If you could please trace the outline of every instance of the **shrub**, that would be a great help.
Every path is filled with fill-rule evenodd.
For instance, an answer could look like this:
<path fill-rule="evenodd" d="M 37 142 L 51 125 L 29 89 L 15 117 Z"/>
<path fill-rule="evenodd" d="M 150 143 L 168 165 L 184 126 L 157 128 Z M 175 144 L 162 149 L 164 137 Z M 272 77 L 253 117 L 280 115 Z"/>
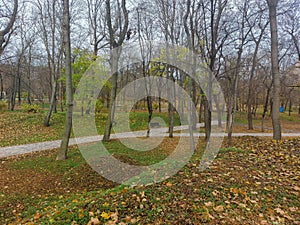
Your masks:
<path fill-rule="evenodd" d="M 22 110 L 24 110 L 24 111 L 29 113 L 31 112 L 36 113 L 40 111 L 41 110 L 40 106 L 39 106 L 35 104 L 23 104 L 22 106 Z"/>

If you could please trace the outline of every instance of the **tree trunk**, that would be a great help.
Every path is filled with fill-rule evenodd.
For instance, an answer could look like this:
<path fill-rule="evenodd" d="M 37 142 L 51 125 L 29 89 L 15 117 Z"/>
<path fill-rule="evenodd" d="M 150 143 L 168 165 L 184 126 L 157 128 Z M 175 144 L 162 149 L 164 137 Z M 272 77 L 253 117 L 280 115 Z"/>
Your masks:
<path fill-rule="evenodd" d="M 267 0 L 269 8 L 270 27 L 271 31 L 271 56 L 272 68 L 273 88 L 273 98 L 272 115 L 273 135 L 273 139 L 277 140 L 281 140 L 281 129 L 279 112 L 280 102 L 280 80 L 279 73 L 278 52 L 278 43 L 277 22 L 277 18 L 276 11 L 278 0 Z"/>
<path fill-rule="evenodd" d="M 192 101 L 194 105 L 195 108 L 197 108 L 197 98 L 196 87 L 196 83 L 193 79 L 191 82 L 192 82 Z M 192 112 L 192 119 L 191 117 L 192 121 L 190 122 L 192 122 L 192 126 L 193 130 L 196 130 L 197 120 L 197 118 L 196 111 L 194 112 Z M 194 66 L 196 63 L 197 62 L 194 62 Z M 195 78 L 195 75 L 194 76 Z"/>
<path fill-rule="evenodd" d="M 215 105 L 217 112 L 217 117 L 218 127 L 221 128 L 222 128 L 222 111 L 220 107 L 219 100 L 217 95 L 213 95 L 214 101 L 215 101 Z"/>
<path fill-rule="evenodd" d="M 292 108 L 292 98 L 290 98 L 289 103 L 289 116 L 291 116 Z"/>
<path fill-rule="evenodd" d="M 56 159 L 59 160 L 65 160 L 67 157 L 67 153 L 70 135 L 71 133 L 72 124 L 73 102 L 72 80 L 71 61 L 71 54 L 70 31 L 70 27 L 69 4 L 69 0 L 63 0 L 63 35 L 65 51 L 65 59 L 66 81 L 66 117 L 64 129 L 61 143 L 59 152 Z"/>
<path fill-rule="evenodd" d="M 153 109 L 152 104 L 152 100 L 151 96 L 147 96 L 147 100 L 148 116 L 148 124 L 147 137 L 151 136 L 150 135 L 150 130 L 151 128 L 150 123 L 152 119 Z"/>
<path fill-rule="evenodd" d="M 260 41 L 262 36 L 263 32 L 262 32 L 260 37 L 258 41 L 254 41 L 256 42 L 256 45 L 252 61 L 252 66 L 250 74 L 249 84 L 248 89 L 248 98 L 247 103 L 248 127 L 249 130 L 253 130 L 252 110 L 253 100 L 254 91 L 253 90 L 253 82 L 254 74 L 256 69 L 257 61 L 257 56 L 259 48 Z"/>
<path fill-rule="evenodd" d="M 265 101 L 264 108 L 262 116 L 262 118 L 261 131 L 264 132 L 264 122 L 265 116 L 268 110 L 269 97 L 270 93 L 271 87 L 267 89 L 267 92 Z"/>
<path fill-rule="evenodd" d="M 111 85 L 111 98 L 109 102 L 108 117 L 105 128 L 104 132 L 103 141 L 109 141 L 111 132 L 112 124 L 114 119 L 115 107 L 115 102 L 117 91 L 118 69 L 118 63 L 121 52 L 120 46 L 122 46 L 126 36 L 128 29 L 129 22 L 128 11 L 126 8 L 126 1 L 122 0 L 121 5 L 122 11 L 124 18 L 124 24 L 118 24 L 120 33 L 118 41 L 116 39 L 116 35 L 113 23 L 112 24 L 111 5 L 111 0 L 105 0 L 106 10 L 106 16 L 107 24 L 109 32 L 109 38 L 110 50 L 114 49 L 114 53 L 111 56 L 111 71 L 113 74 L 111 80 L 112 84 Z M 121 10 L 119 7 L 118 15 L 121 19 Z"/>
<path fill-rule="evenodd" d="M 55 107 L 56 103 L 56 95 L 57 85 L 57 81 L 58 80 L 54 79 L 52 87 L 51 99 L 49 109 L 46 116 L 44 123 L 44 126 L 48 127 L 49 125 L 50 127 L 50 121 L 51 115 Z"/>
<path fill-rule="evenodd" d="M 202 123 L 203 121 L 203 115 L 202 117 L 203 113 L 204 109 L 203 110 L 204 106 L 205 97 L 202 89 L 200 89 L 200 99 L 199 114 L 199 123 Z"/>
<path fill-rule="evenodd" d="M 150 123 L 152 119 L 153 109 L 152 104 L 151 91 L 152 93 L 151 88 L 152 90 L 150 81 L 149 79 L 149 87 L 147 84 L 147 80 L 145 83 L 145 88 L 147 96 L 147 101 L 148 117 L 148 121 L 147 125 L 148 123 L 147 135 L 145 136 L 150 137 L 150 132 L 151 128 Z M 143 71 L 142 71 L 143 73 L 143 77 L 146 79 L 147 74 L 146 69 L 145 62 L 143 62 L 143 69 L 142 67 Z"/>
<path fill-rule="evenodd" d="M 3 78 L 1 72 L 0 75 L 0 100 L 4 99 L 4 95 L 3 94 L 4 90 L 3 85 Z"/>
<path fill-rule="evenodd" d="M 111 130 L 114 118 L 115 108 L 115 102 L 117 91 L 117 84 L 118 74 L 116 71 L 112 76 L 111 83 L 112 81 L 111 87 L 111 91 L 109 103 L 108 108 L 108 117 L 106 123 L 103 139 L 105 142 L 109 141 L 110 139 Z M 115 71 L 117 70 L 112 70 Z M 114 62 L 113 64 L 115 64 Z M 116 64 L 117 66 L 117 63 Z"/>
<path fill-rule="evenodd" d="M 11 99 L 10 103 L 11 102 L 10 106 L 10 110 L 13 111 L 14 111 L 15 105 L 16 96 L 17 90 L 17 75 L 14 75 L 13 80 L 13 86 L 11 92 Z"/>
<path fill-rule="evenodd" d="M 193 102 L 192 101 L 188 101 L 187 105 L 188 109 L 187 116 L 189 128 L 190 144 L 190 148 L 191 150 L 195 150 L 195 146 L 194 133 L 192 117 L 193 117 L 193 104 L 192 106 Z M 192 82 L 191 78 L 189 78 L 188 85 L 188 93 L 191 93 L 192 86 Z"/>
<path fill-rule="evenodd" d="M 28 104 L 32 104 L 31 99 L 31 71 L 32 55 L 31 51 L 32 49 L 30 45 L 29 49 L 28 64 L 27 78 L 28 78 L 27 94 L 27 100 Z"/>
<path fill-rule="evenodd" d="M 168 123 L 169 127 L 168 133 L 169 131 L 169 137 L 171 138 L 173 137 L 174 127 L 174 112 L 175 110 L 173 104 L 175 104 L 175 81 L 173 77 L 174 70 L 172 67 L 170 72 L 168 68 L 167 69 L 167 78 L 172 80 L 172 87 L 169 87 L 168 92 L 168 97 L 169 101 L 168 106 L 168 115 L 169 119 Z"/>
<path fill-rule="evenodd" d="M 20 107 L 21 103 L 21 96 L 22 98 L 21 94 L 22 96 L 21 91 L 21 76 L 19 72 L 17 76 L 17 84 L 18 98 L 18 104 Z"/>

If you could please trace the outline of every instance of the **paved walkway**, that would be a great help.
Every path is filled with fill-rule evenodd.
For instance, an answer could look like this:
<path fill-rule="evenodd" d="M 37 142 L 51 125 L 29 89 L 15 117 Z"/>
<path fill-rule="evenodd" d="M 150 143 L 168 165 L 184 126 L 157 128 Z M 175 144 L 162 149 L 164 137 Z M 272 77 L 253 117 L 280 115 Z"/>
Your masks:
<path fill-rule="evenodd" d="M 14 146 L 0 147 L 0 158 L 2 158 L 17 155 L 46 150 L 48 150 L 60 147 L 61 140 L 54 140 L 56 141 L 51 141 L 36 143 Z M 98 136 L 84 137 L 78 138 L 74 138 L 70 139 L 69 145 L 81 144 L 90 143 L 102 140 L 103 134 Z M 111 138 L 116 139 L 138 137 L 145 137 L 147 131 L 137 131 L 135 132 L 127 132 L 115 134 L 111 134 Z M 167 132 L 168 128 L 156 128 L 151 130 L 150 137 L 157 137 L 168 136 Z M 273 133 L 233 133 L 233 136 L 255 136 L 268 137 L 272 137 Z M 283 133 L 282 136 L 285 137 L 300 137 L 300 133 Z M 174 131 L 187 130 L 189 126 L 186 125 L 182 126 L 178 126 L 174 127 Z M 174 133 L 175 137 L 183 136 L 184 137 L 188 137 L 190 133 Z M 222 137 L 228 135 L 225 133 L 213 133 L 212 136 L 218 136 Z M 194 133 L 194 137 L 204 137 L 205 133 Z M 197 124 L 197 128 L 203 127 L 204 123 L 199 123 L 201 124 Z M 213 126 L 217 123 L 213 121 Z"/>

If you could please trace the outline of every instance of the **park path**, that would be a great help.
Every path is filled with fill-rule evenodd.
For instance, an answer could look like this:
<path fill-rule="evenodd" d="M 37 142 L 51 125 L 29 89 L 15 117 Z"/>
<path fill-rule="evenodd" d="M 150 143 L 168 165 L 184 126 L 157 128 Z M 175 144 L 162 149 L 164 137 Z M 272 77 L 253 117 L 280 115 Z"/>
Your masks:
<path fill-rule="evenodd" d="M 16 155 L 20 155 L 28 153 L 52 149 L 60 147 L 61 140 L 56 140 L 54 141 L 48 141 L 44 142 L 5 147 L 0 147 L 0 158 L 2 158 Z M 69 145 L 83 144 L 90 143 L 102 140 L 103 135 L 96 136 L 85 137 L 75 138 L 70 138 Z M 145 137 L 147 131 L 136 131 L 134 132 L 128 132 L 113 134 L 112 133 L 111 138 L 116 139 L 138 137 Z M 151 130 L 150 137 L 159 137 L 168 136 L 167 132 L 168 128 L 155 128 Z M 273 133 L 233 133 L 233 137 L 242 136 L 251 136 L 268 137 L 272 137 Z M 283 133 L 282 136 L 285 137 L 300 137 L 300 133 Z M 174 127 L 174 131 L 187 130 L 188 126 L 186 124 L 182 126 L 178 126 Z M 174 133 L 174 137 L 184 136 L 188 137 L 190 133 Z M 222 137 L 228 135 L 225 133 L 213 133 L 212 136 L 218 136 Z M 204 137 L 205 133 L 194 133 L 194 137 Z M 203 127 L 204 123 L 198 123 L 196 128 Z M 212 124 L 214 125 L 217 123 L 213 120 Z"/>

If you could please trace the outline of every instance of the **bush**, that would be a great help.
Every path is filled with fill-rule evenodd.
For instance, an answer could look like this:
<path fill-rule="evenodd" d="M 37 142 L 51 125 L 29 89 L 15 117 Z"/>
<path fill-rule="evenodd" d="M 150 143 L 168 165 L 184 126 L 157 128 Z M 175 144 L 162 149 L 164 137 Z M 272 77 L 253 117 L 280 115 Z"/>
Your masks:
<path fill-rule="evenodd" d="M 0 101 L 0 112 L 4 112 L 8 107 L 6 102 L 4 101 Z"/>
<path fill-rule="evenodd" d="M 39 106 L 35 104 L 23 104 L 22 106 L 22 110 L 24 110 L 24 111 L 29 113 L 31 112 L 36 113 L 40 111 L 41 110 L 40 106 Z"/>

